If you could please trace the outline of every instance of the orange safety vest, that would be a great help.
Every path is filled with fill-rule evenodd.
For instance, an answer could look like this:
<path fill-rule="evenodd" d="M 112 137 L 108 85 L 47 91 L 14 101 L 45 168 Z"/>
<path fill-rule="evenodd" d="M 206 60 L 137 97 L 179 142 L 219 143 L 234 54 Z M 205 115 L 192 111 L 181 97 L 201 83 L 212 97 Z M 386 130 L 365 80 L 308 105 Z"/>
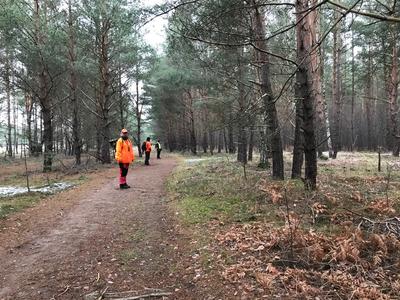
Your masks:
<path fill-rule="evenodd" d="M 134 153 L 133 146 L 130 140 L 124 140 L 121 138 L 119 138 L 116 145 L 116 149 L 115 158 L 118 162 L 123 163 L 130 163 L 134 161 Z"/>
<path fill-rule="evenodd" d="M 148 142 L 147 140 L 146 145 L 146 152 L 151 152 L 152 148 L 150 147 L 152 147 L 151 142 Z"/>

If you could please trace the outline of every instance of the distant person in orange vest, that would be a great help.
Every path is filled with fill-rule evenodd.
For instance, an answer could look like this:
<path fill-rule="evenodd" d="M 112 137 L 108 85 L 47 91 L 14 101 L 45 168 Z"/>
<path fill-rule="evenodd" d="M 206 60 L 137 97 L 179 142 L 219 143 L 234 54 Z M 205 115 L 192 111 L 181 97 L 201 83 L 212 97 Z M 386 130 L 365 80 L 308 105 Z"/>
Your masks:
<path fill-rule="evenodd" d="M 121 136 L 118 140 L 116 146 L 115 160 L 119 163 L 120 171 L 120 176 L 119 181 L 120 185 L 120 189 L 126 189 L 130 188 L 126 181 L 126 177 L 128 173 L 129 166 L 134 160 L 134 154 L 132 142 L 129 140 L 128 131 L 125 129 L 121 129 Z"/>
<path fill-rule="evenodd" d="M 146 141 L 145 154 L 145 165 L 149 165 L 150 155 L 152 148 L 151 150 L 152 145 L 151 144 L 150 137 L 147 137 Z"/>

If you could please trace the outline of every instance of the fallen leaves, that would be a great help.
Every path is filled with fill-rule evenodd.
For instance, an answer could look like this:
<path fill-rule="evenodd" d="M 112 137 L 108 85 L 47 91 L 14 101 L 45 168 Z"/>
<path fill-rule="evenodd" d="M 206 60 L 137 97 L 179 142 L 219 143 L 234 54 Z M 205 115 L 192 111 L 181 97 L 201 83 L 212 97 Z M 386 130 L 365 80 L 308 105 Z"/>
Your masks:
<path fill-rule="evenodd" d="M 277 228 L 267 224 L 255 222 L 251 224 L 233 225 L 225 231 L 216 235 L 217 247 L 223 251 L 228 251 L 226 256 L 218 256 L 219 263 L 222 268 L 221 274 L 224 279 L 232 284 L 241 285 L 245 284 L 255 292 L 262 288 L 263 294 L 278 295 L 285 295 L 294 298 L 348 298 L 352 295 L 353 299 L 389 299 L 390 295 L 386 294 L 388 290 L 392 276 L 397 276 L 396 266 L 400 263 L 400 243 L 394 235 L 372 234 L 367 234 L 356 228 L 351 231 L 344 232 L 335 237 L 331 238 L 319 233 L 297 229 L 291 240 L 288 226 Z M 292 244 L 294 257 L 290 257 L 290 248 Z M 400 281 L 395 285 L 400 289 Z M 384 268 L 389 265 L 393 267 Z"/>
<path fill-rule="evenodd" d="M 393 203 L 390 201 L 385 200 L 387 199 L 378 199 L 374 201 L 373 201 L 369 204 L 367 208 L 374 213 L 378 214 L 379 215 L 392 215 L 396 213 L 395 209 L 393 207 Z"/>

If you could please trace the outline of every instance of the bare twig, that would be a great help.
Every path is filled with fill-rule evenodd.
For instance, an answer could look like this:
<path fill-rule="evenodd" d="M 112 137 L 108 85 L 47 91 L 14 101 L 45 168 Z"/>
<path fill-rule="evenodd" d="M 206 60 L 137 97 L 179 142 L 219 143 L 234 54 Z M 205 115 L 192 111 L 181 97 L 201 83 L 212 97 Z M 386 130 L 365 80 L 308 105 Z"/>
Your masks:
<path fill-rule="evenodd" d="M 104 299 L 104 296 L 109 287 L 106 287 L 100 295 L 97 300 L 101 300 Z"/>
<path fill-rule="evenodd" d="M 148 298 L 157 297 L 162 297 L 169 296 L 173 293 L 167 292 L 155 292 L 151 293 L 134 296 L 125 297 L 121 298 L 114 298 L 114 300 L 132 300 Z M 104 296 L 107 297 L 107 294 Z"/>

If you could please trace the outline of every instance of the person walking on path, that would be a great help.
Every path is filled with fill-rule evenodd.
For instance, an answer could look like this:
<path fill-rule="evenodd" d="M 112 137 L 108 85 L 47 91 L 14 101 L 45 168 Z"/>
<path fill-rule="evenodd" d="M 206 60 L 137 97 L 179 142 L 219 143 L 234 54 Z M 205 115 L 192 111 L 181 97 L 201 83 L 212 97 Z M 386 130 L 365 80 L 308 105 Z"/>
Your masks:
<path fill-rule="evenodd" d="M 149 165 L 150 155 L 152 148 L 151 150 L 152 145 L 151 144 L 150 137 L 147 137 L 146 141 L 145 154 L 145 165 Z"/>
<path fill-rule="evenodd" d="M 134 155 L 132 142 L 129 140 L 128 131 L 125 129 L 121 129 L 121 136 L 118 140 L 116 146 L 115 160 L 119 163 L 120 171 L 120 178 L 119 176 L 120 189 L 127 189 L 131 187 L 127 184 L 126 177 L 128 173 L 129 166 L 134 160 Z"/>
<path fill-rule="evenodd" d="M 159 139 L 158 141 L 157 139 L 157 142 L 155 146 L 155 147 L 157 151 L 157 159 L 161 159 L 160 155 L 162 150 L 161 144 Z"/>

